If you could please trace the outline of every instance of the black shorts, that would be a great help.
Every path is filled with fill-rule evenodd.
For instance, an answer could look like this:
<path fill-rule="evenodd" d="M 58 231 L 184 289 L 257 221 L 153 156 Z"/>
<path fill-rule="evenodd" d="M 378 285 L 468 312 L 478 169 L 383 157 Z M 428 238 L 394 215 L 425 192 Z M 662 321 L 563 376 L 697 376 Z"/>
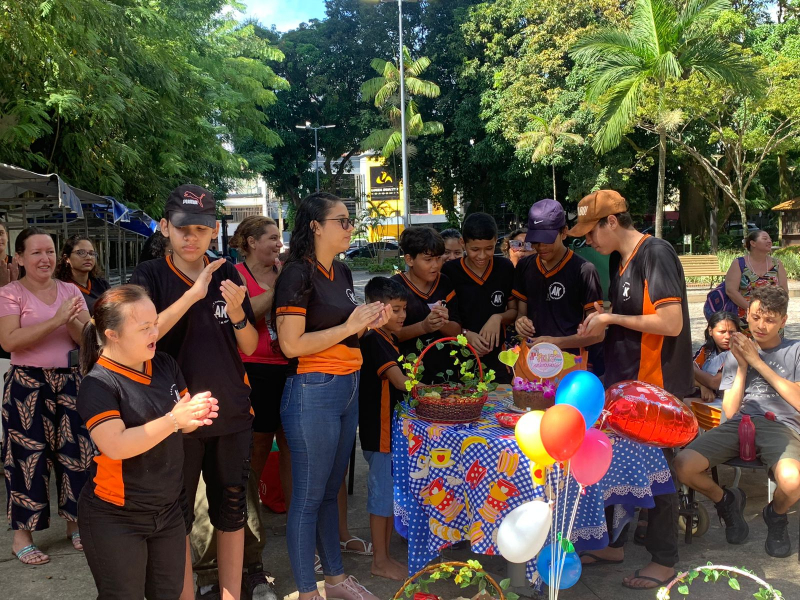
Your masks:
<path fill-rule="evenodd" d="M 116 506 L 96 497 L 89 486 L 84 486 L 78 502 L 82 542 L 84 546 L 84 553 L 97 587 L 99 600 L 113 599 L 120 600 L 177 600 L 182 592 L 186 554 L 186 531 L 179 501 L 159 512 L 132 510 Z"/>
<path fill-rule="evenodd" d="M 256 433 L 273 433 L 281 429 L 280 408 L 281 399 L 287 376 L 288 365 L 265 364 L 259 363 L 248 363 L 244 363 L 251 389 L 250 399 L 254 414 L 253 429 Z"/>
<path fill-rule="evenodd" d="M 212 525 L 218 530 L 226 532 L 238 531 L 244 527 L 247 521 L 246 489 L 249 476 L 252 444 L 252 430 L 248 429 L 238 432 L 220 436 L 202 437 L 184 436 L 184 480 L 187 500 L 186 504 L 188 531 L 194 519 L 194 502 L 201 472 L 205 481 L 209 518 Z"/>

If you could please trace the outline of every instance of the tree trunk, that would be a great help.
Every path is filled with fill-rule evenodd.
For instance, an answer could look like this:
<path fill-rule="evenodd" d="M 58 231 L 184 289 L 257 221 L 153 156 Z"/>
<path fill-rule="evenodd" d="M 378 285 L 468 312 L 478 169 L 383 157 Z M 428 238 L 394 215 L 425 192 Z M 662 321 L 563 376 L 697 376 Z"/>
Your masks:
<path fill-rule="evenodd" d="M 748 233 L 748 230 L 746 208 L 746 201 L 744 197 L 738 197 L 736 204 L 739 209 L 742 227 L 742 232 L 743 248 L 747 246 L 745 244 Z"/>
<path fill-rule="evenodd" d="M 792 172 L 789 170 L 785 154 L 778 154 L 779 185 L 781 202 L 793 199 L 794 196 L 792 184 Z"/>
<path fill-rule="evenodd" d="M 659 127 L 659 158 L 658 177 L 657 200 L 655 216 L 655 237 L 662 238 L 663 228 L 665 188 L 666 152 L 666 144 L 667 142 L 666 131 L 663 127 Z"/>
<path fill-rule="evenodd" d="M 552 167 L 553 190 L 553 200 L 557 201 L 556 186 L 556 175 L 555 168 L 554 164 L 550 166 Z"/>
<path fill-rule="evenodd" d="M 710 214 L 709 228 L 710 232 L 710 250 L 711 254 L 717 254 L 718 250 L 718 205 L 718 201 L 715 201 L 711 209 Z M 715 194 L 717 193 L 715 189 Z"/>

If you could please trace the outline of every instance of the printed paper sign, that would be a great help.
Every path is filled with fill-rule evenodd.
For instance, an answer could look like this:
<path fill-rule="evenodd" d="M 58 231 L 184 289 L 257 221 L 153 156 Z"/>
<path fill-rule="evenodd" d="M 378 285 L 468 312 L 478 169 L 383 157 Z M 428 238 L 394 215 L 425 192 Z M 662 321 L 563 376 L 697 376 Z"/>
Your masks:
<path fill-rule="evenodd" d="M 527 365 L 531 372 L 538 377 L 543 378 L 551 378 L 557 375 L 562 371 L 564 364 L 564 357 L 560 349 L 555 345 L 548 343 L 539 343 L 530 348 L 527 357 Z"/>

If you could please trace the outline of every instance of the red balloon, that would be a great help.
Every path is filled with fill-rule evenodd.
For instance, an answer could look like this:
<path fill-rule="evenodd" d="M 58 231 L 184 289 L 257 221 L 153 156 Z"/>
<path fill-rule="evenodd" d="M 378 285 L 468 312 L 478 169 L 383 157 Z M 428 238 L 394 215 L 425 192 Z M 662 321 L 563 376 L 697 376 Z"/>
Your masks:
<path fill-rule="evenodd" d="M 548 454 L 557 460 L 568 460 L 578 451 L 584 439 L 586 432 L 585 420 L 579 410 L 573 406 L 565 404 L 560 404 L 549 407 L 542 418 L 540 432 L 542 443 Z"/>
<path fill-rule="evenodd" d="M 674 396 L 660 387 L 640 381 L 623 381 L 612 386 L 607 390 L 605 396 L 606 400 L 605 409 L 608 413 L 605 422 L 614 431 L 623 437 L 639 443 L 662 448 L 678 447 L 686 445 L 696 437 L 698 430 L 698 423 L 692 410 Z M 544 432 L 544 421 L 541 426 Z"/>

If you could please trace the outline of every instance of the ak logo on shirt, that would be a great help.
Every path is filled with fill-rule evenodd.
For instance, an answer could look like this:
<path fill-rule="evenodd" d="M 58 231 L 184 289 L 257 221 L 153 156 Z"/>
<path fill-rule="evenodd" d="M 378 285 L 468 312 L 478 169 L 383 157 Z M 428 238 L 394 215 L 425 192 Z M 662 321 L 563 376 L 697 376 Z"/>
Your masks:
<path fill-rule="evenodd" d="M 352 289 L 348 289 L 347 288 L 346 293 L 347 296 L 354 305 L 358 305 L 358 302 Z"/>
<path fill-rule="evenodd" d="M 181 397 L 180 398 L 180 393 L 176 384 L 172 384 L 170 388 L 170 395 L 173 399 L 173 400 L 176 404 L 180 401 Z"/>
<path fill-rule="evenodd" d="M 554 282 L 550 285 L 548 293 L 550 300 L 558 300 L 562 299 L 565 295 L 565 286 L 560 282 Z"/>
<path fill-rule="evenodd" d="M 219 323 L 220 324 L 226 324 L 230 322 L 227 313 L 226 306 L 226 302 L 221 300 L 217 300 L 219 301 L 214 301 L 213 306 L 214 315 Z"/>
<path fill-rule="evenodd" d="M 503 306 L 504 302 L 504 293 L 501 289 L 492 293 L 490 301 L 494 307 L 499 307 Z"/>
<path fill-rule="evenodd" d="M 631 285 L 629 281 L 625 281 L 623 285 L 622 292 L 622 297 L 623 301 L 626 301 L 630 299 L 630 291 Z"/>

